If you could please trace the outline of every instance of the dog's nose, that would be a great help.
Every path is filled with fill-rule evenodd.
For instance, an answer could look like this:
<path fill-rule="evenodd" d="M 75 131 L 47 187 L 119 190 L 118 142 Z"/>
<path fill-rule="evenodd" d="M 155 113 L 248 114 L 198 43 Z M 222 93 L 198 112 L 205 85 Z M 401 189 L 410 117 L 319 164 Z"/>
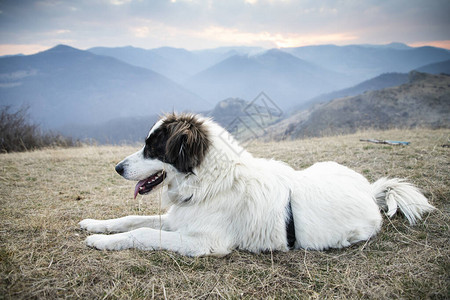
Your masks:
<path fill-rule="evenodd" d="M 115 169 L 118 174 L 122 176 L 124 172 L 124 169 L 123 164 L 120 163 L 116 165 Z"/>

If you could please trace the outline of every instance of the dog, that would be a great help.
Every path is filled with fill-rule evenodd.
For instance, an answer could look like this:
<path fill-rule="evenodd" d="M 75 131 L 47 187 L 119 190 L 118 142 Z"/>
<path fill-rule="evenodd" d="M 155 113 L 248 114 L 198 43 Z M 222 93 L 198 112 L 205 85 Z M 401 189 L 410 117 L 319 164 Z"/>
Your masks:
<path fill-rule="evenodd" d="M 87 246 L 103 250 L 119 250 L 135 248 L 145 250 L 170 250 L 187 256 L 226 255 L 236 248 L 256 253 L 271 251 L 286 251 L 293 249 L 321 250 L 346 247 L 352 244 L 370 239 L 379 231 L 382 223 L 382 209 L 392 218 L 398 208 L 412 225 L 421 219 L 422 214 L 435 209 L 417 188 L 404 180 L 382 178 L 372 184 L 360 174 L 336 162 L 320 162 L 304 170 L 297 171 L 283 162 L 254 157 L 239 145 L 228 132 L 210 119 L 198 115 L 173 113 L 164 116 L 151 128 L 143 148 L 118 163 L 114 170 L 126 179 L 137 181 L 133 197 L 161 189 L 161 202 L 163 207 L 168 209 L 166 214 L 153 216 L 126 216 L 118 219 L 100 220 L 85 219 L 78 224 L 83 229 L 97 234 L 86 237 Z"/>

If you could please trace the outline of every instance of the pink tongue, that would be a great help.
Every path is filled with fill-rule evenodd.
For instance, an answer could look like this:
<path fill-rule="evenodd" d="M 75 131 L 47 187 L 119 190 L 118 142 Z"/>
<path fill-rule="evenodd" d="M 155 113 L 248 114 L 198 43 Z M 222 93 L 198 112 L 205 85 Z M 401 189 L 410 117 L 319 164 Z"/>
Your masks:
<path fill-rule="evenodd" d="M 140 188 L 142 186 L 146 183 L 148 179 L 143 179 L 145 180 L 141 180 L 136 184 L 134 194 L 134 199 L 136 198 Z"/>

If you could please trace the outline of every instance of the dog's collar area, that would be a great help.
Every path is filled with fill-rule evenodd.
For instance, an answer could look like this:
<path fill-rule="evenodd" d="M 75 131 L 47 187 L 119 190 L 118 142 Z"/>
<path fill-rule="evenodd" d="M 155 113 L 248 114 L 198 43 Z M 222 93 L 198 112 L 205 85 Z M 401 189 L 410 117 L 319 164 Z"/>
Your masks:
<path fill-rule="evenodd" d="M 294 249 L 296 238 L 295 233 L 295 229 L 293 216 L 290 196 L 289 199 L 288 204 L 286 208 L 287 212 L 286 224 L 286 228 L 287 244 L 289 249 Z"/>

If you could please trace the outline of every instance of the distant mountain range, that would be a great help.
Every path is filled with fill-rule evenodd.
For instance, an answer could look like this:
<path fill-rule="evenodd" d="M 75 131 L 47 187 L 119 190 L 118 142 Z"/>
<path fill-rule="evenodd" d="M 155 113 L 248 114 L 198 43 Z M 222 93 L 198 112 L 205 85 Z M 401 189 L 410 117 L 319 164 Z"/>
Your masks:
<path fill-rule="evenodd" d="M 0 57 L 0 106 L 29 106 L 30 118 L 44 128 L 56 129 L 77 137 L 94 137 L 103 141 L 129 140 L 135 137 L 130 131 L 136 123 L 144 122 L 143 118 L 153 119 L 162 112 L 183 111 L 206 112 L 212 110 L 219 101 L 229 98 L 240 98 L 250 102 L 263 90 L 289 117 L 294 111 L 336 98 L 356 95 L 364 92 L 401 84 L 408 75 L 394 73 L 407 72 L 415 69 L 433 73 L 449 73 L 450 52 L 444 49 L 429 47 L 412 48 L 402 44 L 395 43 L 386 45 L 321 46 L 265 50 L 261 48 L 243 47 L 232 47 L 192 51 L 167 47 L 148 50 L 130 47 L 112 48 L 97 47 L 85 51 L 62 45 L 34 55 L 23 55 Z M 116 122 L 121 130 L 110 130 Z"/>
<path fill-rule="evenodd" d="M 258 95 L 258 90 L 266 92 L 280 107 L 286 109 L 296 102 L 302 102 L 320 93 L 337 89 L 347 86 L 351 83 L 345 75 L 334 72 L 305 61 L 279 50 L 273 49 L 257 55 L 237 55 L 230 57 L 190 78 L 185 84 L 187 88 L 207 99 L 217 102 L 230 96 L 251 100 Z"/>
<path fill-rule="evenodd" d="M 354 80 L 361 81 L 369 79 L 384 73 L 390 73 L 394 72 L 405 73 L 429 64 L 447 60 L 450 53 L 448 50 L 432 47 L 423 47 L 413 48 L 400 43 L 394 43 L 382 46 L 362 45 L 337 46 L 333 45 L 311 46 L 295 48 L 285 48 L 283 50 L 299 58 L 334 71 L 348 75 Z"/>
<path fill-rule="evenodd" d="M 0 58 L 0 105 L 20 106 L 29 104 L 31 117 L 37 122 L 48 128 L 56 128 L 69 124 L 98 124 L 114 118 L 134 116 L 144 116 L 158 113 L 172 109 L 183 110 L 198 110 L 214 106 L 167 78 L 151 70 L 132 66 L 116 59 L 110 57 L 97 55 L 66 46 L 61 45 L 35 55 Z"/>
<path fill-rule="evenodd" d="M 435 74 L 450 74 L 450 60 L 446 60 L 446 61 L 435 63 L 430 64 L 416 69 L 417 71 L 426 73 Z"/>
<path fill-rule="evenodd" d="M 380 75 L 376 77 L 362 82 L 352 87 L 328 93 L 315 97 L 308 101 L 292 108 L 291 110 L 291 114 L 300 110 L 306 109 L 318 103 L 324 103 L 330 101 L 334 99 L 357 95 L 369 91 L 377 90 L 400 85 L 409 82 L 409 75 L 405 73 L 386 73 Z"/>
<path fill-rule="evenodd" d="M 190 51 L 179 48 L 163 47 L 149 50 L 128 46 L 115 48 L 99 47 L 88 49 L 88 51 L 98 55 L 103 55 L 113 57 L 132 65 L 144 68 L 150 69 L 175 81 L 175 82 L 182 83 L 192 76 L 206 69 L 223 60 L 235 55 L 263 52 L 264 48 L 248 47 L 228 47 L 206 50 Z"/>
<path fill-rule="evenodd" d="M 99 124 L 81 124 L 77 123 L 63 126 L 59 128 L 59 131 L 65 135 L 90 143 L 109 144 L 127 144 L 139 142 L 143 143 L 149 131 L 153 125 L 159 119 L 160 115 L 149 115 L 147 116 L 134 116 L 113 119 Z"/>
<path fill-rule="evenodd" d="M 426 65 L 450 59 L 450 52 L 444 49 L 429 47 L 413 48 L 401 43 L 392 43 L 387 45 L 359 45 L 339 46 L 329 45 L 265 50 L 261 48 L 243 47 L 233 47 L 196 51 L 190 51 L 166 47 L 148 50 L 129 47 L 115 48 L 95 48 L 88 50 L 98 54 L 112 56 L 134 65 L 151 69 L 179 83 L 208 101 L 215 103 L 229 97 L 243 98 L 249 101 L 263 90 L 285 109 L 301 104 L 318 95 L 351 86 L 384 73 L 405 73 Z"/>
<path fill-rule="evenodd" d="M 270 137 L 276 139 L 292 139 L 305 137 L 351 133 L 363 129 L 373 128 L 378 129 L 423 127 L 434 128 L 450 128 L 450 75 L 433 75 L 414 71 L 409 74 L 408 83 L 393 87 L 367 92 L 356 96 L 340 98 L 314 106 L 307 110 L 300 111 L 268 129 Z"/>

